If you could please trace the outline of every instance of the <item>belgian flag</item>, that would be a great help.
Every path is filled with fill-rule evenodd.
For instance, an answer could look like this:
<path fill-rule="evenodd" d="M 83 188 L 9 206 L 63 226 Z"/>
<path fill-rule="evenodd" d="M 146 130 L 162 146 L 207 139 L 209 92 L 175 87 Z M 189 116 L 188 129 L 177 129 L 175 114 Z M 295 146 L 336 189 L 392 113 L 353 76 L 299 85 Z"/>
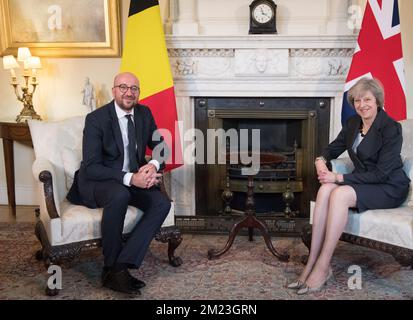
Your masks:
<path fill-rule="evenodd" d="M 157 0 L 131 0 L 129 11 L 124 49 L 121 64 L 121 72 L 131 72 L 137 75 L 140 81 L 141 92 L 140 95 L 140 103 L 148 106 L 151 110 L 157 125 L 164 137 L 171 151 L 171 156 L 173 158 L 168 160 L 169 164 L 165 165 L 167 171 L 182 165 L 182 154 L 179 135 L 176 128 L 177 114 L 173 81 L 165 40 L 161 18 L 159 4 Z M 161 131 L 164 129 L 169 130 L 171 137 Z"/>

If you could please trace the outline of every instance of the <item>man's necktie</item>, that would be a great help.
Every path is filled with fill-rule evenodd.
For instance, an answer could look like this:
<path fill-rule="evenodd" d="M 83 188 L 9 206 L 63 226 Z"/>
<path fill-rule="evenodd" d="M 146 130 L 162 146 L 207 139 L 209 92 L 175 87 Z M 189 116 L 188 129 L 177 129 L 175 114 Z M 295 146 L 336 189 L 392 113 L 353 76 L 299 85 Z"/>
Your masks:
<path fill-rule="evenodd" d="M 136 154 L 136 133 L 134 124 L 132 120 L 131 115 L 126 115 L 126 116 L 128 120 L 128 138 L 129 142 L 128 146 L 129 160 L 130 172 L 136 172 L 138 167 L 138 164 Z"/>

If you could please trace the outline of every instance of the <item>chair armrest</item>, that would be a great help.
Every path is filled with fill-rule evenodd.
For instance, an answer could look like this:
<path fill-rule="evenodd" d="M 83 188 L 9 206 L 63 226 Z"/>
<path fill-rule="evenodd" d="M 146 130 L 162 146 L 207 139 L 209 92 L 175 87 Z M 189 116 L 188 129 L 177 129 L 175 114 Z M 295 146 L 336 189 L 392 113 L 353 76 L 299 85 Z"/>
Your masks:
<path fill-rule="evenodd" d="M 403 160 L 403 169 L 407 176 L 412 180 L 413 178 L 413 157 L 404 157 Z"/>
<path fill-rule="evenodd" d="M 39 183 L 43 183 L 43 195 L 45 199 L 46 208 L 51 220 L 60 217 L 60 204 L 61 202 L 58 195 L 55 184 L 53 182 L 53 177 L 56 177 L 55 170 L 53 164 L 49 161 L 45 159 L 38 158 L 33 162 L 32 170 L 34 177 Z"/>
<path fill-rule="evenodd" d="M 350 173 L 354 170 L 354 166 L 350 158 L 341 158 L 337 159 L 331 160 L 332 170 L 333 172 L 341 174 L 345 174 Z"/>
<path fill-rule="evenodd" d="M 172 201 L 172 200 L 166 190 L 165 184 L 164 182 L 164 178 L 163 175 L 161 181 L 159 185 L 161 191 L 166 197 L 171 203 Z M 164 174 L 164 171 L 163 170 L 159 170 L 158 173 Z"/>
<path fill-rule="evenodd" d="M 163 175 L 159 186 L 161 191 L 165 196 L 171 203 L 171 207 L 169 212 L 165 220 L 162 225 L 162 228 L 173 226 L 175 225 L 175 209 L 173 200 L 170 197 L 166 190 L 165 183 Z M 165 171 L 161 170 L 158 172 L 164 174 L 164 172 Z"/>
<path fill-rule="evenodd" d="M 410 179 L 411 181 L 409 187 L 409 191 L 405 201 L 402 205 L 403 206 L 413 206 L 413 192 L 412 188 L 413 178 L 413 157 L 403 157 L 403 169 L 406 174 Z"/>

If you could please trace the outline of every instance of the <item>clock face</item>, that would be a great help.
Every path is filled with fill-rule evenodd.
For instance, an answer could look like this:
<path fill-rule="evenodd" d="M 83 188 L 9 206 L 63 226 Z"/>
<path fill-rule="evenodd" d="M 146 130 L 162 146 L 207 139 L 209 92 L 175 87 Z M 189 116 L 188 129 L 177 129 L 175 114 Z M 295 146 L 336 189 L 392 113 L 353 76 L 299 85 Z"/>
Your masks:
<path fill-rule="evenodd" d="M 254 20 L 261 24 L 264 24 L 270 21 L 273 16 L 274 13 L 271 7 L 268 5 L 264 3 L 265 4 L 260 4 L 256 6 L 253 10 L 253 16 Z"/>

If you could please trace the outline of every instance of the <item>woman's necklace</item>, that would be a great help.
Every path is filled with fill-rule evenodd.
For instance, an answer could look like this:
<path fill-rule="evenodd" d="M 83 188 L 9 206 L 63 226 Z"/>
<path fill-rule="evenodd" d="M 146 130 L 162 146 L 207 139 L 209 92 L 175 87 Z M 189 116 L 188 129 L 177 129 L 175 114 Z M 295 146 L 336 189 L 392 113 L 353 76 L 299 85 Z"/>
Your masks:
<path fill-rule="evenodd" d="M 363 139 L 366 135 L 368 130 L 366 130 L 366 133 L 363 133 L 363 131 L 364 125 L 362 121 L 359 128 L 360 135 Z"/>

